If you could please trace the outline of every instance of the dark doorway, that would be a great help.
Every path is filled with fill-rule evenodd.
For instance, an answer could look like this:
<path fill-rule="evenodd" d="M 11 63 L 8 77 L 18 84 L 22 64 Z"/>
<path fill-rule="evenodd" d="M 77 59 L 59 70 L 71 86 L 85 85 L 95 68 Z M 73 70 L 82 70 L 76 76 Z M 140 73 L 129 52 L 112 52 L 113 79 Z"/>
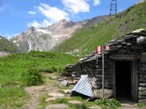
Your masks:
<path fill-rule="evenodd" d="M 116 85 L 116 98 L 120 100 L 121 98 L 121 100 L 126 99 L 130 99 L 131 101 L 131 62 L 129 61 L 115 61 L 115 69 Z"/>

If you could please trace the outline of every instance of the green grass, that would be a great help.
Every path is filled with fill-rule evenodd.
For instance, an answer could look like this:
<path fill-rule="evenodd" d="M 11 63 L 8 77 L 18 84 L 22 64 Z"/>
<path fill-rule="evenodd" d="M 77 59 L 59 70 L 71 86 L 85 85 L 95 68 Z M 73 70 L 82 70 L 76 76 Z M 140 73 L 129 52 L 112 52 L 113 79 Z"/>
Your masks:
<path fill-rule="evenodd" d="M 61 44 L 54 48 L 54 51 L 62 52 L 66 52 L 73 51 L 77 49 L 81 51 L 79 52 L 73 53 L 76 55 L 84 56 L 84 54 L 91 53 L 89 52 L 94 51 L 96 46 L 101 45 L 114 38 L 120 37 L 134 30 L 142 28 L 146 29 L 146 8 L 146 2 L 144 2 L 144 3 L 136 5 L 133 6 L 115 16 L 111 16 L 111 17 L 106 19 L 101 23 L 99 25 L 95 25 L 88 28 L 83 28 L 78 31 L 79 32 L 74 33 L 72 37 Z"/>
<path fill-rule="evenodd" d="M 137 105 L 139 108 L 146 106 L 143 102 L 138 102 Z"/>
<path fill-rule="evenodd" d="M 12 43 L 10 42 L 6 39 L 0 36 L 0 51 L 2 51 L 12 53 L 19 53 L 18 47 Z"/>
<path fill-rule="evenodd" d="M 95 101 L 97 105 L 101 106 L 102 109 L 116 109 L 121 106 L 121 103 L 115 99 L 100 99 Z"/>
<path fill-rule="evenodd" d="M 18 109 L 23 106 L 24 102 L 24 100 L 29 96 L 24 92 L 23 88 L 18 85 L 19 86 L 13 87 L 15 86 L 9 86 L 0 88 L 0 109 L 5 109 L 3 108 L 7 109 L 10 108 L 15 109 L 19 108 Z"/>
<path fill-rule="evenodd" d="M 52 100 L 52 104 L 68 104 L 68 99 L 66 98 L 59 98 L 53 101 Z"/>
<path fill-rule="evenodd" d="M 0 58 L 0 87 L 1 85 L 0 92 L 0 107 L 3 106 L 2 108 L 8 108 L 10 107 L 15 109 L 20 106 L 23 105 L 24 101 L 24 99 L 28 97 L 28 96 L 24 91 L 23 89 L 26 85 L 24 81 L 24 75 L 28 73 L 29 69 L 28 71 L 29 68 L 37 69 L 40 73 L 43 72 L 48 72 L 48 74 L 51 70 L 51 72 L 55 71 L 59 75 L 64 67 L 67 65 L 65 64 L 74 63 L 75 63 L 77 59 L 76 57 L 71 56 L 64 54 L 53 53 L 47 52 L 35 52 L 33 51 L 27 54 L 12 54 L 8 56 Z"/>
<path fill-rule="evenodd" d="M 59 98 L 51 102 L 51 104 L 65 104 L 69 106 L 70 108 L 68 109 L 89 109 L 87 105 L 90 103 L 85 102 L 87 103 L 83 102 L 83 99 L 82 102 L 84 103 L 80 104 L 71 104 L 67 101 L 72 100 L 79 100 L 75 98 L 75 97 L 73 98 L 68 99 L 70 98 Z M 81 100 L 81 99 L 80 98 L 80 100 Z"/>
<path fill-rule="evenodd" d="M 48 93 L 43 93 L 45 94 L 40 95 L 39 99 L 40 103 L 39 104 L 39 108 L 37 109 L 45 109 L 46 105 L 47 107 L 47 102 L 45 100 L 47 99 L 48 95 Z"/>

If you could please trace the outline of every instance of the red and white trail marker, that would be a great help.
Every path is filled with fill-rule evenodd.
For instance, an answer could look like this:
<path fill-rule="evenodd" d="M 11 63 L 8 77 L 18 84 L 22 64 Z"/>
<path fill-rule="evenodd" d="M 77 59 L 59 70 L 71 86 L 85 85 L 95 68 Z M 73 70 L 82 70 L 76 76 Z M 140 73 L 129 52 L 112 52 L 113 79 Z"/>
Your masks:
<path fill-rule="evenodd" d="M 108 50 L 112 47 L 109 46 L 104 46 L 104 50 Z"/>
<path fill-rule="evenodd" d="M 102 46 L 97 46 L 96 49 L 96 54 L 102 54 Z"/>
<path fill-rule="evenodd" d="M 109 50 L 110 48 L 110 46 L 104 46 L 104 50 L 102 46 L 96 46 L 96 54 L 103 54 L 101 53 L 105 50 Z"/>

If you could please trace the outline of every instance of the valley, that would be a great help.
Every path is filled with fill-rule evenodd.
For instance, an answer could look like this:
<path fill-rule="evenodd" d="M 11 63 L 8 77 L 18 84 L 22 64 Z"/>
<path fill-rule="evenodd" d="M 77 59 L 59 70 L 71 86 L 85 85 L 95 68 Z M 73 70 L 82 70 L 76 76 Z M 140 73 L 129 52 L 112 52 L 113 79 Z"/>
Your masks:
<path fill-rule="evenodd" d="M 57 79 L 53 78 L 57 78 L 64 73 L 64 69 L 67 65 L 76 63 L 81 62 L 81 58 L 88 55 L 90 53 L 95 52 L 97 46 L 103 45 L 109 41 L 113 41 L 117 38 L 125 36 L 128 33 L 134 30 L 139 29 L 146 29 L 146 3 L 144 0 L 140 0 L 139 2 L 130 7 L 125 10 L 114 15 L 108 16 L 110 15 L 97 16 L 90 19 L 86 19 L 82 21 L 74 22 L 69 20 L 63 19 L 53 24 L 46 27 L 41 27 L 37 28 L 32 26 L 23 32 L 16 35 L 8 39 L 0 35 L 0 109 L 50 109 L 49 106 L 60 104 L 66 105 L 71 109 L 88 109 L 89 106 L 92 109 L 100 109 L 104 107 L 98 105 L 97 101 L 88 102 L 80 96 L 72 97 L 64 92 L 64 90 L 71 90 L 74 86 L 65 87 L 61 87 Z M 129 102 L 131 103 L 125 104 L 124 103 L 117 109 L 136 109 L 142 105 L 143 106 L 144 104 Z M 63 94 L 64 96 L 60 98 L 54 99 L 56 97 L 50 97 L 49 93 Z M 69 101 L 78 101 L 82 103 L 73 104 L 69 103 Z M 144 77 L 139 76 L 143 79 Z M 145 109 L 145 107 L 140 108 Z"/>

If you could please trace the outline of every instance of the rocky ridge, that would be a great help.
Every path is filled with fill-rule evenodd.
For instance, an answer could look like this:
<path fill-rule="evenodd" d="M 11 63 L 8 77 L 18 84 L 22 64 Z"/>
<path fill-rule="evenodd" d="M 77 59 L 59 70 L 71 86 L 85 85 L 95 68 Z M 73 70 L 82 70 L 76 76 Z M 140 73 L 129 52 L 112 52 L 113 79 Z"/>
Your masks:
<path fill-rule="evenodd" d="M 139 3 L 142 3 L 146 1 L 146 0 L 139 0 L 138 4 Z"/>
<path fill-rule="evenodd" d="M 19 34 L 10 39 L 10 41 L 17 45 L 17 46 L 22 53 L 24 53 L 28 52 L 32 50 L 37 51 L 48 51 L 50 50 L 57 45 L 61 43 L 72 36 L 72 34 L 79 30 L 80 29 L 84 27 L 86 27 L 100 23 L 103 20 L 108 16 L 100 16 L 92 19 L 85 20 L 80 22 L 76 22 L 68 21 L 64 19 L 56 23 L 45 28 L 39 28 L 31 27 L 27 30 L 26 31 Z"/>

